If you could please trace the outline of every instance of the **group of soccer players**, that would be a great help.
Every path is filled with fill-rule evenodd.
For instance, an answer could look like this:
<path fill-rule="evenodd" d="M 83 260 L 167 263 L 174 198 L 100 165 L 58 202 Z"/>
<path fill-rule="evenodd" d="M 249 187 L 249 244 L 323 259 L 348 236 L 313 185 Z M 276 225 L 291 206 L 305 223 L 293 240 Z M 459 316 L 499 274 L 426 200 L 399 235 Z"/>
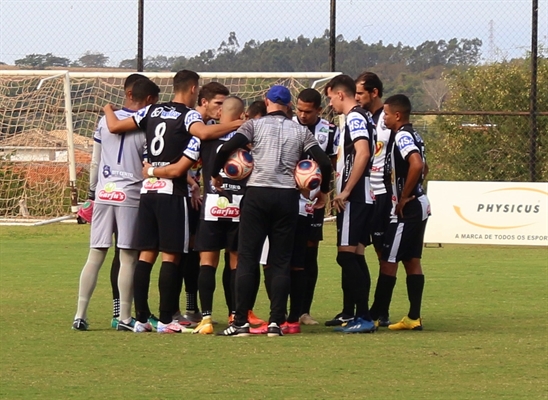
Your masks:
<path fill-rule="evenodd" d="M 126 102 L 120 111 L 108 105 L 95 133 L 91 172 L 90 199 L 95 199 L 89 257 L 81 273 L 78 306 L 72 329 L 88 330 L 87 309 L 102 263 L 115 235 L 120 267 L 111 280 L 115 297 L 112 326 L 121 331 L 214 334 L 213 299 L 220 256 L 224 250 L 223 284 L 228 312 L 229 327 L 218 334 L 225 336 L 246 336 L 253 333 L 275 336 L 300 332 L 300 324 L 319 324 L 309 315 L 318 275 L 318 243 L 322 240 L 325 194 L 329 188 L 331 165 L 336 169 L 334 207 L 337 212 L 337 261 L 342 271 L 343 311 L 325 324 L 345 333 L 373 332 L 381 325 L 393 330 L 422 330 L 420 312 L 424 279 L 420 262 L 425 225 L 430 209 L 421 185 L 427 171 L 423 141 L 408 120 L 412 107 L 406 95 L 395 95 L 382 102 L 383 85 L 376 74 L 365 72 L 356 79 L 340 74 L 327 84 L 325 92 L 334 111 L 345 116 L 344 132 L 322 117 L 322 95 L 313 88 L 300 91 L 294 109 L 288 89 L 273 85 L 263 100 L 252 103 L 245 112 L 245 103 L 217 81 L 200 87 L 198 74 L 183 69 L 173 79 L 174 98 L 170 102 L 158 104 L 159 87 L 143 75 L 133 74 L 125 82 Z M 296 187 L 287 170 L 300 159 L 312 157 L 320 164 L 324 183 L 319 193 L 302 193 L 292 209 Z M 400 322 L 390 325 L 388 312 L 400 260 L 406 269 L 410 311 Z M 221 170 L 229 154 L 238 147 L 247 148 L 255 158 L 255 167 L 248 179 L 232 181 Z M 252 311 L 260 284 L 259 259 L 263 265 L 267 293 L 271 301 L 271 315 L 268 323 L 257 318 Z M 162 261 L 159 276 L 159 316 L 155 318 L 147 303 L 152 268 L 160 252 Z M 369 308 L 371 280 L 363 249 L 371 243 L 376 248 L 380 269 L 373 305 Z M 187 309 L 183 315 L 179 304 L 184 280 Z M 271 249 L 259 258 L 265 236 L 271 241 Z M 131 317 L 131 304 L 134 299 L 136 315 Z M 291 250 L 278 251 L 282 243 Z M 246 228 L 240 231 L 240 216 Z"/>

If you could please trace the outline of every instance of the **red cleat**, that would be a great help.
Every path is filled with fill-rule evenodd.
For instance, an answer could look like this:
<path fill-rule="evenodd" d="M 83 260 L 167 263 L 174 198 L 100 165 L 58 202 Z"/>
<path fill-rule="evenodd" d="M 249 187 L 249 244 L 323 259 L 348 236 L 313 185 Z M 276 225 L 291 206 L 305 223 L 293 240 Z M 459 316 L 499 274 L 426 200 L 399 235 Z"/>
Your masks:
<path fill-rule="evenodd" d="M 267 334 L 268 328 L 268 323 L 264 322 L 261 326 L 254 328 L 250 328 L 249 332 L 251 333 L 249 334 Z"/>
<path fill-rule="evenodd" d="M 250 324 L 251 325 L 262 325 L 266 323 L 267 322 L 257 317 L 253 312 L 253 310 L 249 310 L 248 315 L 248 321 Z"/>
<path fill-rule="evenodd" d="M 287 322 L 286 322 L 281 325 L 282 331 L 285 334 L 296 334 L 301 333 L 300 323 L 298 322 L 291 323 Z"/>

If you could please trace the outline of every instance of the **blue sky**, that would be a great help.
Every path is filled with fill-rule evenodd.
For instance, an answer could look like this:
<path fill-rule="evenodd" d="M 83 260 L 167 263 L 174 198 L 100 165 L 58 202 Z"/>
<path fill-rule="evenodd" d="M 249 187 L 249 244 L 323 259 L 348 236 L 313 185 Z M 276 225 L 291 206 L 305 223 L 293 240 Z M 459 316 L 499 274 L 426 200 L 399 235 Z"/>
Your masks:
<path fill-rule="evenodd" d="M 483 58 L 523 55 L 530 47 L 531 13 L 531 0 L 478 0 L 474 1 L 424 0 L 337 0 L 337 33 L 350 40 L 361 36 L 365 42 L 401 43 L 415 46 L 427 40 L 480 37 L 483 41 Z M 211 48 L 216 49 L 232 30 L 236 33 L 241 45 L 252 39 L 259 41 L 277 38 L 304 36 L 309 37 L 321 36 L 329 24 L 329 0 L 197 0 L 189 1 L 145 0 L 145 55 L 190 56 Z M 49 53 L 75 60 L 87 51 L 100 52 L 110 57 L 110 64 L 116 66 L 122 59 L 135 57 L 137 45 L 137 0 L 48 0 L 0 0 L 0 61 L 10 64 L 30 53 Z M 539 43 L 548 43 L 548 0 L 539 0 Z M 493 34 L 490 42 L 490 20 Z"/>

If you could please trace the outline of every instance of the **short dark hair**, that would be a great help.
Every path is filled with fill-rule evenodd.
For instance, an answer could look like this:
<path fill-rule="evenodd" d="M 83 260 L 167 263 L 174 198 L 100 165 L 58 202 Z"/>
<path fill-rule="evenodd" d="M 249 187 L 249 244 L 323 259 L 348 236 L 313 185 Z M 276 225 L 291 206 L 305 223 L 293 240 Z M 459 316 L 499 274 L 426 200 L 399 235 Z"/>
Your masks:
<path fill-rule="evenodd" d="M 128 90 L 128 89 L 132 88 L 135 82 L 141 79 L 150 79 L 145 76 L 141 74 L 136 73 L 132 73 L 134 74 L 131 74 L 125 79 L 124 84 L 124 90 Z"/>
<path fill-rule="evenodd" d="M 248 118 L 252 119 L 256 117 L 257 115 L 264 116 L 267 114 L 265 101 L 263 100 L 257 100 L 250 104 L 247 110 L 247 114 Z"/>
<path fill-rule="evenodd" d="M 196 72 L 188 70 L 182 70 L 177 72 L 173 79 L 173 84 L 174 92 L 183 92 L 189 90 L 193 85 L 197 86 L 199 81 L 200 77 Z"/>
<path fill-rule="evenodd" d="M 197 105 L 201 105 L 202 98 L 210 102 L 215 96 L 220 95 L 228 96 L 230 93 L 227 87 L 218 82 L 209 82 L 201 87 L 198 96 L 198 100 Z"/>
<path fill-rule="evenodd" d="M 325 94 L 327 95 L 328 89 L 334 90 L 338 89 L 342 90 L 346 95 L 354 97 L 356 94 L 356 88 L 355 81 L 348 75 L 341 74 L 336 76 L 329 81 L 325 87 Z"/>
<path fill-rule="evenodd" d="M 377 89 L 379 99 L 382 98 L 383 92 L 383 84 L 379 77 L 373 72 L 366 71 L 361 73 L 355 81 L 356 84 L 362 84 L 364 88 L 367 92 L 371 92 L 375 89 Z"/>
<path fill-rule="evenodd" d="M 300 92 L 296 100 L 300 100 L 305 103 L 313 103 L 314 107 L 317 108 L 321 107 L 321 104 L 322 100 L 321 95 L 316 89 L 310 88 L 306 88 Z"/>
<path fill-rule="evenodd" d="M 406 95 L 402 94 L 397 94 L 387 98 L 383 103 L 388 106 L 395 111 L 400 112 L 403 116 L 408 118 L 410 116 L 412 108 L 411 103 L 409 99 Z"/>
<path fill-rule="evenodd" d="M 147 78 L 143 79 L 138 79 L 133 85 L 132 94 L 134 100 L 141 101 L 145 100 L 149 96 L 158 96 L 160 92 L 159 86 L 151 80 Z"/>

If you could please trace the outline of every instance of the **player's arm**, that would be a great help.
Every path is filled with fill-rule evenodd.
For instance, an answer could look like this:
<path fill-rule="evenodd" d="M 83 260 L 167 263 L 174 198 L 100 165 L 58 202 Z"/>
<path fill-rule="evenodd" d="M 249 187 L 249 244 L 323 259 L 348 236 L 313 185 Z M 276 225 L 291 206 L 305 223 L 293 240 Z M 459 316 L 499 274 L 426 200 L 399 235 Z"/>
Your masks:
<path fill-rule="evenodd" d="M 185 174 L 191 168 L 195 161 L 184 155 L 175 163 L 160 167 L 152 167 L 152 165 L 146 162 L 143 162 L 143 175 L 145 179 L 151 177 L 168 178 L 172 179 L 177 178 Z"/>
<path fill-rule="evenodd" d="M 314 209 L 319 209 L 324 208 L 327 200 L 327 193 L 329 192 L 329 188 L 332 170 L 331 161 L 327 155 L 319 145 L 315 144 L 306 151 L 317 163 L 321 171 L 322 177 L 322 182 L 320 188 L 320 192 L 316 195 L 317 199 L 314 205 Z"/>
<path fill-rule="evenodd" d="M 209 125 L 204 124 L 203 121 L 197 121 L 193 123 L 190 126 L 188 130 L 192 135 L 197 137 L 202 140 L 210 140 L 219 138 L 229 133 L 234 131 L 240 127 L 244 121 L 239 119 L 234 121 L 226 123 L 215 124 Z"/>
<path fill-rule="evenodd" d="M 346 201 L 353 189 L 361 178 L 368 164 L 370 156 L 369 143 L 368 139 L 361 139 L 354 142 L 355 153 L 353 166 L 351 172 L 344 189 L 340 194 L 335 197 L 334 202 L 337 211 L 345 210 L 344 209 Z"/>
<path fill-rule="evenodd" d="M 415 198 L 415 196 L 411 194 L 419 181 L 423 173 L 424 163 L 422 158 L 418 150 L 410 152 L 406 158 L 406 160 L 408 163 L 408 172 L 404 186 L 401 194 L 395 209 L 395 214 L 403 217 L 403 209 L 407 203 Z"/>
<path fill-rule="evenodd" d="M 429 171 L 429 167 L 427 162 L 425 159 L 424 163 L 423 178 L 424 179 L 426 179 L 427 174 L 428 176 Z"/>
<path fill-rule="evenodd" d="M 132 116 L 121 120 L 117 117 L 111 104 L 107 104 L 103 109 L 104 110 L 107 126 L 111 133 L 122 133 L 138 129 L 138 125 Z"/>
<path fill-rule="evenodd" d="M 99 165 L 101 158 L 101 142 L 99 142 L 94 139 L 93 147 L 92 156 L 90 164 L 90 182 L 89 186 L 88 199 L 95 200 L 95 193 L 98 181 L 98 175 Z"/>
<path fill-rule="evenodd" d="M 239 148 L 245 148 L 249 142 L 248 138 L 244 134 L 240 133 L 236 133 L 229 141 L 222 145 L 217 154 L 214 162 L 212 174 L 211 173 L 212 178 L 216 178 L 220 176 L 220 172 L 223 168 L 230 155 L 234 151 Z"/>

